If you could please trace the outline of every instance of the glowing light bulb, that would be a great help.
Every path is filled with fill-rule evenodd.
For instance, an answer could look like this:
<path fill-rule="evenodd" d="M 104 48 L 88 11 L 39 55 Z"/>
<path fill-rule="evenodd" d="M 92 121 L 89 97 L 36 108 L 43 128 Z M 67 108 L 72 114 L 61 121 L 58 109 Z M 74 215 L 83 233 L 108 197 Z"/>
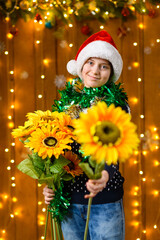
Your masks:
<path fill-rule="evenodd" d="M 136 68 L 139 67 L 139 62 L 133 62 L 133 66 Z"/>
<path fill-rule="evenodd" d="M 14 175 L 12 178 L 11 176 L 11 180 L 15 180 L 15 179 Z"/>
<path fill-rule="evenodd" d="M 159 43 L 160 43 L 160 39 L 156 39 L 156 42 Z"/>
<path fill-rule="evenodd" d="M 134 97 L 129 100 L 134 104 L 138 103 L 138 98 Z"/>
<path fill-rule="evenodd" d="M 36 40 L 36 44 L 40 44 L 40 40 Z"/>
<path fill-rule="evenodd" d="M 71 49 L 73 47 L 73 43 L 70 43 L 69 46 Z"/>
<path fill-rule="evenodd" d="M 140 78 L 138 78 L 138 82 L 141 82 L 143 80 Z"/>
<path fill-rule="evenodd" d="M 12 39 L 13 37 L 14 36 L 10 33 L 7 33 L 7 37 L 8 39 Z"/>
<path fill-rule="evenodd" d="M 11 142 L 11 146 L 15 146 L 15 145 L 14 141 L 12 144 Z"/>
<path fill-rule="evenodd" d="M 69 23 L 71 24 L 67 25 L 71 28 L 73 27 L 73 24 Z"/>
<path fill-rule="evenodd" d="M 145 234 L 146 234 L 146 230 L 141 231 Z"/>
<path fill-rule="evenodd" d="M 43 59 L 43 63 L 46 65 L 48 65 L 49 61 L 48 59 Z"/>
<path fill-rule="evenodd" d="M 142 153 L 145 157 L 147 155 L 147 151 L 143 150 L 145 151 L 142 151 Z"/>
<path fill-rule="evenodd" d="M 42 205 L 42 202 L 40 201 L 38 201 L 38 205 Z"/>
<path fill-rule="evenodd" d="M 108 15 L 110 13 L 107 11 L 106 10 L 105 15 Z"/>
<path fill-rule="evenodd" d="M 100 29 L 104 29 L 104 26 L 102 25 L 101 24 Z"/>
<path fill-rule="evenodd" d="M 17 198 L 15 197 L 13 197 L 12 200 L 13 202 L 17 202 Z"/>
<path fill-rule="evenodd" d="M 65 13 L 64 16 L 66 18 L 69 16 Z"/>
<path fill-rule="evenodd" d="M 15 162 L 14 159 L 11 159 L 10 162 L 13 163 Z"/>
<path fill-rule="evenodd" d="M 135 42 L 134 41 L 133 46 L 137 46 L 138 44 L 139 43 Z"/>
<path fill-rule="evenodd" d="M 8 195 L 6 194 L 4 194 L 3 197 L 4 199 L 8 199 Z"/>
<path fill-rule="evenodd" d="M 139 172 L 140 175 L 143 175 L 143 171 L 141 169 Z"/>
<path fill-rule="evenodd" d="M 11 108 L 12 109 L 14 109 L 14 105 L 12 103 Z"/>
<path fill-rule="evenodd" d="M 45 239 L 44 236 L 41 236 L 41 239 Z"/>
<path fill-rule="evenodd" d="M 140 204 L 136 201 L 134 201 L 133 204 L 134 207 L 138 207 L 139 205 Z"/>
<path fill-rule="evenodd" d="M 14 91 L 14 89 L 10 89 L 10 92 L 13 93 Z"/>
<path fill-rule="evenodd" d="M 14 218 L 14 214 L 10 214 L 10 217 L 13 218 Z"/>
<path fill-rule="evenodd" d="M 158 190 L 154 190 L 153 193 L 154 196 L 158 196 L 159 195 L 159 191 Z"/>
<path fill-rule="evenodd" d="M 142 178 L 142 181 L 145 182 L 146 180 L 146 178 Z"/>
<path fill-rule="evenodd" d="M 39 24 L 41 24 L 42 26 L 43 23 L 42 19 L 41 21 L 40 19 Z"/>
<path fill-rule="evenodd" d="M 11 69 L 10 74 L 13 75 L 14 73 L 13 69 L 12 71 Z"/>
<path fill-rule="evenodd" d="M 5 51 L 4 54 L 7 55 L 10 53 L 7 51 Z"/>
<path fill-rule="evenodd" d="M 144 29 L 144 25 L 145 24 L 141 23 L 137 26 L 141 29 Z"/>
<path fill-rule="evenodd" d="M 9 152 L 9 149 L 7 148 L 6 147 L 5 152 Z"/>
<path fill-rule="evenodd" d="M 156 229 L 157 229 L 157 225 L 154 225 L 153 228 Z"/>
<path fill-rule="evenodd" d="M 144 134 L 142 134 L 144 133 L 140 134 L 140 138 L 144 138 Z"/>
<path fill-rule="evenodd" d="M 46 212 L 46 208 L 42 208 L 42 212 Z"/>
<path fill-rule="evenodd" d="M 44 96 L 41 94 L 39 94 L 38 97 L 40 99 Z"/>
<path fill-rule="evenodd" d="M 140 118 L 143 119 L 144 119 L 144 115 L 140 115 Z"/>
<path fill-rule="evenodd" d="M 11 170 L 11 167 L 9 166 L 7 166 L 7 170 Z"/>
<path fill-rule="evenodd" d="M 133 213 L 135 216 L 139 214 L 139 211 L 138 210 L 134 210 Z"/>
<path fill-rule="evenodd" d="M 14 187 L 17 185 L 14 183 L 12 183 L 11 186 Z"/>

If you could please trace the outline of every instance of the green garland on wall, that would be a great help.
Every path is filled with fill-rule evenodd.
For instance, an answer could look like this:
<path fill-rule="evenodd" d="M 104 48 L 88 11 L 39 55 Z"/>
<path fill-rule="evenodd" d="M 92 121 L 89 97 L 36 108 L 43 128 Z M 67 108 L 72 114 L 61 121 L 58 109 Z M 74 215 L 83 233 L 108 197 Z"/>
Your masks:
<path fill-rule="evenodd" d="M 33 19 L 38 20 L 36 21 L 44 20 L 46 24 L 46 27 L 50 28 L 56 24 L 57 22 L 61 25 L 65 25 L 71 23 L 75 19 L 81 21 L 85 21 L 91 19 L 96 19 L 101 22 L 106 22 L 110 18 L 120 18 L 125 21 L 129 18 L 135 18 L 136 13 L 148 15 L 153 18 L 153 17 L 157 16 L 157 10 L 160 6 L 160 0 L 87 0 L 83 1 L 77 0 L 19 0 L 5 0 L 7 1 L 0 0 L 0 16 L 3 18 L 9 17 L 14 25 L 18 19 L 22 18 L 26 21 Z"/>

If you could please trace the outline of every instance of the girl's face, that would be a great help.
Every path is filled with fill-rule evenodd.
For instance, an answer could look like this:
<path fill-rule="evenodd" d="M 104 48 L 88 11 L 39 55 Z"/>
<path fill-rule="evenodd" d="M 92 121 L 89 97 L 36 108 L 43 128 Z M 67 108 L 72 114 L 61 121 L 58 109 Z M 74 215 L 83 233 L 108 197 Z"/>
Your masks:
<path fill-rule="evenodd" d="M 105 84 L 109 79 L 111 72 L 111 65 L 108 61 L 104 59 L 98 58 L 93 57 L 88 59 L 83 66 L 82 71 L 82 78 L 84 82 L 84 86 L 90 88 L 88 87 L 96 88 L 94 87 L 99 87 Z"/>

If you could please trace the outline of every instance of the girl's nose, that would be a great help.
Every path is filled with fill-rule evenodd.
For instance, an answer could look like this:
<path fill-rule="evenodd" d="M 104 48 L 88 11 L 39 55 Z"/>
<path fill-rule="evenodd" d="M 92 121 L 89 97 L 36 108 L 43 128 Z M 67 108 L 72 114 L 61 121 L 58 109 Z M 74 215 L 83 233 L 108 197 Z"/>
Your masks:
<path fill-rule="evenodd" d="M 95 74 L 95 75 L 99 74 L 99 69 L 98 65 L 95 64 L 92 69 L 93 74 Z"/>

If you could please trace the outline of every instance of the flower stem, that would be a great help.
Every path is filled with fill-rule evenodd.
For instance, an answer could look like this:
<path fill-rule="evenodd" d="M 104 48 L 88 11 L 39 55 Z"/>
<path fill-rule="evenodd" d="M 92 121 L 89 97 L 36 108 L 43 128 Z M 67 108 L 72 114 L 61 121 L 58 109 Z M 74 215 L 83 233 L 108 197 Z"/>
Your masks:
<path fill-rule="evenodd" d="M 89 198 L 88 205 L 87 214 L 87 218 L 86 223 L 84 236 L 84 240 L 87 240 L 88 227 L 89 223 L 90 213 L 92 201 L 93 198 L 91 198 L 93 197 Z"/>
<path fill-rule="evenodd" d="M 56 229 L 56 225 L 55 220 L 56 219 L 52 218 L 53 229 L 54 233 L 54 240 L 57 240 Z"/>
<path fill-rule="evenodd" d="M 47 232 L 48 221 L 49 209 L 49 205 L 47 208 L 47 213 L 46 220 L 45 227 L 44 240 L 46 240 Z"/>
<path fill-rule="evenodd" d="M 58 240 L 63 240 L 63 238 L 61 228 L 60 223 L 56 221 L 56 226 L 57 230 Z"/>
<path fill-rule="evenodd" d="M 53 233 L 53 224 L 52 213 L 50 211 L 50 215 L 51 229 L 51 240 L 54 240 Z"/>

